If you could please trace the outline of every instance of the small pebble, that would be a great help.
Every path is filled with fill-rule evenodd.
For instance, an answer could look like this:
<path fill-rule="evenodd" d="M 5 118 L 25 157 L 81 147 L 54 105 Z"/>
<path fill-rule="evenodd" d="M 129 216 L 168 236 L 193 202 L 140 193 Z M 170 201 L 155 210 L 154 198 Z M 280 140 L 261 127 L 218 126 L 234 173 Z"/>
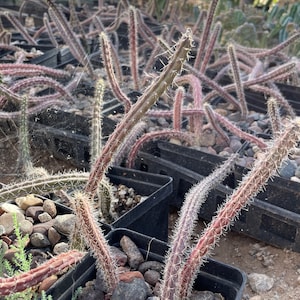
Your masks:
<path fill-rule="evenodd" d="M 0 216 L 0 223 L 5 229 L 5 233 L 6 235 L 10 235 L 14 232 L 14 228 L 13 215 L 16 214 L 18 224 L 19 222 L 19 225 L 21 221 L 25 220 L 25 218 L 23 214 L 18 212 L 16 213 L 12 212 L 14 213 L 5 213 Z"/>
<path fill-rule="evenodd" d="M 300 183 L 300 178 L 295 176 L 293 176 L 289 179 L 292 181 Z"/>
<path fill-rule="evenodd" d="M 48 230 L 48 238 L 52 246 L 53 246 L 58 243 L 61 238 L 61 236 L 55 228 L 51 227 Z"/>
<path fill-rule="evenodd" d="M 44 212 L 42 206 L 31 206 L 27 208 L 25 212 L 26 217 L 30 217 L 33 218 L 34 221 L 38 221 L 38 215 Z"/>
<path fill-rule="evenodd" d="M 48 221 L 52 220 L 52 218 L 49 213 L 45 212 L 42 213 L 38 215 L 38 220 L 42 223 L 48 222 Z"/>
<path fill-rule="evenodd" d="M 251 300 L 263 300 L 263 299 L 260 295 L 256 295 L 250 298 L 248 299 Z"/>
<path fill-rule="evenodd" d="M 141 272 L 137 271 L 125 271 L 127 272 L 120 273 L 119 276 L 119 280 L 124 282 L 128 283 L 132 282 L 135 278 L 139 278 L 144 279 L 144 278 Z"/>
<path fill-rule="evenodd" d="M 44 235 L 40 233 L 32 233 L 30 237 L 30 241 L 33 246 L 38 247 L 42 247 L 40 248 L 46 247 L 50 245 L 52 245 L 51 244 L 47 237 Z"/>
<path fill-rule="evenodd" d="M 274 279 L 264 274 L 254 273 L 252 273 L 248 275 L 249 284 L 252 290 L 257 293 L 262 293 L 271 290 L 274 284 Z"/>
<path fill-rule="evenodd" d="M 42 281 L 39 285 L 39 289 L 38 290 L 40 294 L 43 291 L 47 291 L 58 279 L 57 275 L 50 275 L 52 276 L 48 277 Z"/>
<path fill-rule="evenodd" d="M 54 225 L 54 221 L 53 219 L 49 221 L 48 222 L 35 224 L 33 226 L 33 232 L 38 232 L 46 235 L 49 229 L 50 228 Z"/>
<path fill-rule="evenodd" d="M 30 194 L 24 197 L 19 197 L 15 199 L 16 204 L 23 210 L 26 210 L 28 207 L 33 206 L 39 206 L 43 205 L 43 200 L 39 198 L 32 194 Z"/>
<path fill-rule="evenodd" d="M 118 248 L 113 246 L 110 247 L 110 248 L 112 255 L 115 259 L 117 263 L 118 266 L 125 266 L 127 262 L 127 255 L 122 251 Z"/>
<path fill-rule="evenodd" d="M 135 300 L 146 300 L 148 295 L 150 294 L 149 289 L 144 280 L 139 278 L 135 278 L 132 282 L 128 283 L 124 282 L 121 281 L 117 286 L 113 292 L 112 297 L 111 295 L 111 300 L 122 300 L 126 299 Z"/>
<path fill-rule="evenodd" d="M 148 270 L 154 270 L 160 273 L 164 266 L 163 264 L 157 261 L 146 261 L 142 263 L 139 266 L 138 270 L 143 274 Z"/>
<path fill-rule="evenodd" d="M 283 162 L 281 167 L 278 172 L 280 176 L 284 178 L 289 179 L 295 175 L 295 173 L 297 166 L 296 162 L 288 159 Z"/>
<path fill-rule="evenodd" d="M 71 234 L 73 230 L 75 225 L 76 217 L 74 214 L 66 214 L 62 215 L 58 215 L 55 217 L 53 227 L 59 232 L 67 236 L 67 235 Z"/>
<path fill-rule="evenodd" d="M 17 213 L 24 214 L 24 210 L 23 210 L 16 205 L 11 203 L 5 202 L 6 203 L 2 203 L 0 207 L 3 212 L 11 213 L 15 213 L 15 212 Z"/>
<path fill-rule="evenodd" d="M 5 234 L 5 227 L 2 225 L 0 225 L 0 236 L 4 234 Z"/>
<path fill-rule="evenodd" d="M 123 236 L 120 241 L 120 245 L 121 245 L 123 251 L 124 251 L 128 258 L 128 262 L 129 266 L 133 269 L 137 269 L 139 265 L 143 262 L 144 262 L 144 259 L 140 251 L 133 241 L 128 237 L 127 236 Z"/>
<path fill-rule="evenodd" d="M 48 199 L 46 199 L 43 204 L 43 208 L 45 212 L 47 212 L 53 219 L 57 214 L 57 209 L 55 204 L 52 200 Z"/>
<path fill-rule="evenodd" d="M 54 246 L 53 251 L 53 252 L 55 255 L 67 252 L 69 250 L 69 246 L 68 243 L 63 242 L 59 242 L 61 243 L 58 243 Z"/>
<path fill-rule="evenodd" d="M 5 241 L 1 240 L 0 241 L 0 246 L 2 250 L 4 253 L 9 249 L 8 245 Z"/>
<path fill-rule="evenodd" d="M 23 235 L 28 234 L 30 235 L 33 231 L 33 225 L 29 220 L 23 219 L 25 220 L 20 221 L 19 226 L 20 231 Z"/>
<path fill-rule="evenodd" d="M 222 295 L 218 293 L 214 293 L 210 291 L 194 291 L 196 290 L 192 291 L 191 298 L 190 296 L 189 300 L 225 300 L 223 296 Z"/>
<path fill-rule="evenodd" d="M 200 135 L 199 140 L 200 140 L 200 144 L 203 148 L 204 147 L 214 146 L 216 142 L 216 135 L 215 131 L 213 131 L 209 129 L 210 130 L 204 130 L 204 132 Z"/>
<path fill-rule="evenodd" d="M 150 285 L 155 286 L 155 284 L 159 281 L 160 277 L 160 273 L 156 271 L 152 270 L 147 270 L 144 274 L 145 281 L 150 284 Z"/>

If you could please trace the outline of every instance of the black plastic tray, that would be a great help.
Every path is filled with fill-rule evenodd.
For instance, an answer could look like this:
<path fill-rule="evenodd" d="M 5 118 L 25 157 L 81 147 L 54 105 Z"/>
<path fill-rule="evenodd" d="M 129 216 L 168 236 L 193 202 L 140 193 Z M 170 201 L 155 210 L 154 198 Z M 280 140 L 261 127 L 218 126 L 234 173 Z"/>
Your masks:
<path fill-rule="evenodd" d="M 216 293 L 220 293 L 224 296 L 226 300 L 238 300 L 242 299 L 243 290 L 244 290 L 246 282 L 246 274 L 237 268 L 209 258 L 202 267 L 193 287 L 197 290 L 207 290 Z M 65 276 L 58 280 L 56 284 L 48 290 L 47 294 L 51 294 L 53 299 L 62 300 L 68 300 L 72 298 L 72 296 L 78 287 L 82 286 L 87 282 L 95 278 L 96 273 L 95 264 L 95 260 L 91 256 L 87 255 L 76 267 Z M 134 241 L 141 251 L 143 255 L 149 259 L 163 262 L 165 253 L 167 252 L 168 246 L 166 243 L 145 235 L 139 234 L 133 231 L 120 228 L 112 231 L 106 236 L 110 245 L 119 246 L 120 239 L 125 235 L 129 237 Z"/>
<path fill-rule="evenodd" d="M 89 130 L 90 128 L 89 120 L 85 117 L 60 110 L 53 109 L 49 109 L 38 114 L 32 116 L 29 123 L 33 142 L 37 147 L 45 149 L 52 153 L 55 157 L 68 160 L 79 168 L 89 168 L 90 152 Z M 106 137 L 114 130 L 116 123 L 111 119 L 103 115 L 103 136 Z"/>
<path fill-rule="evenodd" d="M 277 247 L 290 249 L 294 251 L 300 252 L 300 205 L 298 200 L 300 199 L 300 184 L 277 177 L 275 177 L 267 186 L 263 192 L 259 193 L 257 197 L 253 199 L 250 205 L 241 214 L 232 227 L 232 229 Z M 211 154 L 196 150 L 163 142 L 157 143 L 156 155 L 145 152 L 140 152 L 136 164 L 137 169 L 154 173 L 164 174 L 173 177 L 174 190 L 171 198 L 170 205 L 180 208 L 184 199 L 185 194 L 193 184 L 207 176 L 216 166 L 220 161 L 220 157 L 217 157 L 217 164 L 213 166 Z M 199 217 L 205 220 L 210 221 L 215 212 L 221 203 L 231 194 L 233 189 L 241 179 L 243 174 L 246 170 L 242 167 L 236 166 L 233 172 L 220 184 L 209 193 L 208 199 L 201 208 L 199 212 Z M 188 155 L 193 151 L 199 155 L 189 159 Z M 176 164 L 179 160 L 180 164 Z"/>

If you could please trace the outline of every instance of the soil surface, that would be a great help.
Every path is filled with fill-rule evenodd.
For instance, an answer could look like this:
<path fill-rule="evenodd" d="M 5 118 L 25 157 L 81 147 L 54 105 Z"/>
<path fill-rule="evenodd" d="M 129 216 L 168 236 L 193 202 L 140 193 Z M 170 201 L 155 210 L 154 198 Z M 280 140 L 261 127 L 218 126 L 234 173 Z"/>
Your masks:
<path fill-rule="evenodd" d="M 264 274 L 274 279 L 273 287 L 269 291 L 262 293 L 253 292 L 248 282 L 245 289 L 243 299 L 246 300 L 274 300 L 279 299 L 283 300 L 294 299 L 300 299 L 300 254 L 286 249 L 279 249 L 256 240 L 234 232 L 229 232 L 226 236 L 222 237 L 218 245 L 214 250 L 212 256 L 213 258 L 241 269 L 248 275 L 252 273 Z M 18 154 L 18 145 L 15 132 L 7 135 L 0 132 L 0 166 L 1 170 L 0 177 L 0 182 L 5 184 L 15 180 L 18 175 L 21 175 L 16 172 L 16 165 Z M 74 168 L 69 162 L 63 162 L 55 158 L 46 151 L 32 149 L 32 155 L 35 166 L 44 166 L 48 171 L 56 172 Z M 170 216 L 170 227 L 172 227 L 177 216 L 176 212 L 172 212 Z M 196 234 L 200 234 L 204 226 L 200 221 L 196 230 Z"/>
<path fill-rule="evenodd" d="M 300 254 L 286 249 L 280 249 L 264 243 L 236 232 L 230 231 L 220 239 L 217 247 L 213 251 L 211 257 L 222 262 L 236 267 L 243 271 L 248 275 L 252 273 L 264 274 L 273 279 L 274 281 L 273 287 L 268 291 L 260 293 L 253 291 L 248 281 L 243 296 L 243 300 L 274 300 L 279 299 L 283 300 L 294 299 L 292 300 L 300 299 Z M 199 221 L 194 235 L 200 235 L 205 225 L 203 221 Z M 177 213 L 173 212 L 170 216 L 170 228 L 177 218 Z"/>

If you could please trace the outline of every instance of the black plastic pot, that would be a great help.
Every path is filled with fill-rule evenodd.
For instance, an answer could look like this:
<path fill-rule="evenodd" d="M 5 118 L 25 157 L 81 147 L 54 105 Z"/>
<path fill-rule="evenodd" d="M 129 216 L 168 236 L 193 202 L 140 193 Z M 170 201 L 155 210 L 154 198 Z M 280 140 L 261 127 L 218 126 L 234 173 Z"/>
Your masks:
<path fill-rule="evenodd" d="M 88 168 L 90 157 L 89 148 L 90 150 L 89 133 L 90 135 L 89 129 L 90 127 L 89 120 L 85 117 L 60 110 L 53 109 L 49 109 L 31 117 L 30 128 L 32 135 L 32 141 L 37 147 L 45 149 L 52 153 L 55 157 L 68 160 L 79 168 Z M 111 119 L 103 115 L 103 136 L 106 137 L 114 130 L 116 123 Z"/>
<path fill-rule="evenodd" d="M 232 229 L 267 243 L 281 248 L 285 248 L 300 252 L 300 205 L 297 204 L 297 199 L 300 199 L 300 184 L 276 176 L 267 186 L 263 192 L 259 193 L 257 197 L 253 199 L 247 209 L 242 211 L 240 216 L 234 223 Z M 136 163 L 136 168 L 153 173 L 155 172 L 173 177 L 174 190 L 170 201 L 170 205 L 180 208 L 183 202 L 185 194 L 193 184 L 201 180 L 211 172 L 224 159 L 216 156 L 217 163 L 213 163 L 215 156 L 204 152 L 164 142 L 158 142 L 155 154 L 140 152 Z M 225 179 L 223 183 L 216 186 L 208 195 L 208 199 L 201 208 L 199 212 L 199 217 L 205 220 L 210 221 L 215 212 L 221 203 L 225 201 L 226 197 L 232 193 L 232 189 L 236 187 L 246 170 L 240 166 L 236 166 L 233 172 Z"/>
<path fill-rule="evenodd" d="M 109 170 L 107 175 L 112 183 L 117 184 L 121 183 L 133 188 L 135 192 L 143 196 L 147 196 L 147 198 L 132 209 L 123 215 L 111 224 L 110 225 L 114 228 L 121 228 L 121 227 L 133 230 L 167 242 L 168 236 L 168 215 L 169 211 L 168 202 L 169 197 L 173 190 L 172 178 L 167 176 L 142 172 L 142 171 L 135 170 L 119 167 L 114 167 Z"/>
<path fill-rule="evenodd" d="M 194 289 L 199 290 L 207 290 L 216 293 L 221 293 L 226 300 L 241 300 L 246 281 L 246 274 L 237 268 L 212 259 L 208 259 L 201 269 L 195 282 Z M 65 276 L 61 277 L 56 283 L 55 285 L 48 290 L 47 294 L 52 295 L 53 299 L 62 300 L 68 300 L 72 298 L 72 296 L 78 287 L 82 286 L 87 282 L 94 279 L 96 275 L 95 261 L 91 256 L 87 255 L 76 267 Z M 155 260 L 163 262 L 168 248 L 167 244 L 151 237 L 139 234 L 133 231 L 120 228 L 112 231 L 107 235 L 107 239 L 110 245 L 117 246 L 118 248 L 120 239 L 125 235 L 129 237 L 134 241 L 145 257 L 149 260 Z"/>

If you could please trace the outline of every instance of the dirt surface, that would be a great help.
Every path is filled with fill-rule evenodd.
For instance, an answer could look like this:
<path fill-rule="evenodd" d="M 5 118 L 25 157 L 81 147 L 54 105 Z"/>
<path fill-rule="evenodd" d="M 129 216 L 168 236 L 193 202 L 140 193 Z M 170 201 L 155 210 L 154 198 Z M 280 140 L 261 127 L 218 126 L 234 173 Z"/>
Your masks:
<path fill-rule="evenodd" d="M 283 300 L 294 299 L 292 300 L 300 299 L 300 253 L 296 253 L 285 249 L 279 249 L 240 234 L 233 232 L 229 232 L 226 236 L 222 237 L 218 245 L 213 252 L 212 257 L 223 262 L 237 267 L 244 271 L 247 275 L 254 273 L 264 274 L 274 279 L 274 286 L 268 291 L 260 294 L 252 291 L 251 287 L 247 283 L 243 298 L 245 300 L 274 300 L 279 299 Z M 18 155 L 18 149 L 16 133 L 12 133 L 8 136 L 0 133 L 0 182 L 5 183 L 9 183 L 19 175 L 16 171 L 16 163 Z M 46 151 L 32 149 L 32 155 L 35 166 L 45 166 L 49 171 L 56 172 L 65 170 L 75 167 L 65 162 L 58 160 Z M 196 234 L 200 234 L 203 228 L 203 223 L 200 221 L 197 227 Z M 170 224 L 174 224 L 177 214 L 173 212 L 170 218 Z"/>
<path fill-rule="evenodd" d="M 243 296 L 243 300 L 274 300 L 279 299 L 283 300 L 294 299 L 292 300 L 300 299 L 300 254 L 286 249 L 281 249 L 274 247 L 241 234 L 231 231 L 221 238 L 217 246 L 212 253 L 211 257 L 222 262 L 236 267 L 242 270 L 248 275 L 254 273 L 265 274 L 274 280 L 273 286 L 269 291 L 261 293 L 254 292 L 251 288 L 248 280 Z M 195 234 L 199 236 L 204 228 L 204 223 L 199 220 Z M 174 224 L 178 214 L 174 211 L 170 216 L 170 224 Z"/>

